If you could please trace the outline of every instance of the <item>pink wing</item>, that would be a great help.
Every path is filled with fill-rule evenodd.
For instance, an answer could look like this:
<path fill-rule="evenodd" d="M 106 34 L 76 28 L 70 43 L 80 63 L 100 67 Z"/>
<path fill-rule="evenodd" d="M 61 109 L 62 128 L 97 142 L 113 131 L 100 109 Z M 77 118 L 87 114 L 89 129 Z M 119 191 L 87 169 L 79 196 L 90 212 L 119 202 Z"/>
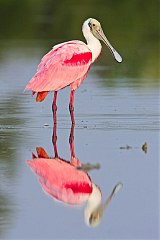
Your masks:
<path fill-rule="evenodd" d="M 37 72 L 26 87 L 25 91 L 26 90 L 31 90 L 35 92 L 50 91 L 56 91 L 65 87 L 71 84 L 71 89 L 76 89 L 84 79 L 90 67 L 92 60 L 92 54 L 87 45 L 80 41 L 70 41 L 72 42 L 67 42 L 56 46 L 48 53 L 43 57 L 37 69 Z"/>
<path fill-rule="evenodd" d="M 88 174 L 82 171 L 77 170 L 75 167 L 65 161 L 58 158 L 55 159 L 37 158 L 33 160 L 27 160 L 27 163 L 38 177 L 41 184 L 45 192 L 49 193 L 52 197 L 56 198 L 56 199 L 69 204 L 80 204 L 86 201 L 92 192 L 92 183 Z"/>

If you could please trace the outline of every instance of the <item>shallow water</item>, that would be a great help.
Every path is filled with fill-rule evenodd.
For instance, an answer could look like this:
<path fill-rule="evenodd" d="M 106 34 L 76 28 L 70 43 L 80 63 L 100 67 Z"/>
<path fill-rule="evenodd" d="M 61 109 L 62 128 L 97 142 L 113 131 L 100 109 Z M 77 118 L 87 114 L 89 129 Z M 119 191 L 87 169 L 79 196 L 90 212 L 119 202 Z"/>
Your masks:
<path fill-rule="evenodd" d="M 99 226 L 94 229 L 89 227 L 85 224 L 83 214 L 84 206 L 68 206 L 54 200 L 45 194 L 35 176 L 26 163 L 31 157 L 37 146 L 43 147 L 50 157 L 54 155 L 52 141 L 53 123 L 52 119 L 51 104 L 53 97 L 51 93 L 43 103 L 36 103 L 29 93 L 24 93 L 23 90 L 28 81 L 34 73 L 39 60 L 41 49 L 30 48 L 26 49 L 21 48 L 17 50 L 13 49 L 6 51 L 1 64 L 0 78 L 1 82 L 0 107 L 0 226 L 0 238 L 5 239 L 56 239 L 60 238 L 79 239 L 103 239 L 158 238 L 158 168 L 159 146 L 159 87 L 157 81 L 152 79 L 107 78 L 107 71 L 114 71 L 114 68 L 110 70 L 106 67 L 93 66 L 84 83 L 75 93 L 75 117 L 76 123 L 74 133 L 75 154 L 82 163 L 101 164 L 101 169 L 89 172 L 92 181 L 98 185 L 101 190 L 104 202 L 115 186 L 119 182 L 123 183 L 123 187 L 111 202 L 106 211 Z M 64 159 L 70 160 L 70 152 L 69 139 L 71 124 L 68 108 L 69 96 L 69 89 L 65 89 L 59 92 L 57 104 L 58 108 L 57 116 L 58 120 L 57 135 L 57 145 L 59 156 Z M 147 143 L 147 151 L 143 151 L 142 147 L 143 143 Z"/>

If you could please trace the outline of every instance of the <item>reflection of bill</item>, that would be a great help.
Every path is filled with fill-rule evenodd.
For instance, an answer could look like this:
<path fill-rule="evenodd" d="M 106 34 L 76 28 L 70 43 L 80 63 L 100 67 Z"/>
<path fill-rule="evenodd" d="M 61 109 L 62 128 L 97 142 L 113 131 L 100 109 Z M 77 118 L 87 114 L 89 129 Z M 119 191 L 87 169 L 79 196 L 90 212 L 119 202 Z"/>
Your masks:
<path fill-rule="evenodd" d="M 122 184 L 118 184 L 114 189 L 112 193 L 104 204 L 101 204 L 102 196 L 101 192 L 98 186 L 93 183 L 87 172 L 82 169 L 86 169 L 85 164 L 81 164 L 79 160 L 75 156 L 74 152 L 73 137 L 73 133 L 74 129 L 72 125 L 70 138 L 71 160 L 67 161 L 59 157 L 57 152 L 56 141 L 53 141 L 55 153 L 55 158 L 50 158 L 43 148 L 39 147 L 37 149 L 37 156 L 34 154 L 32 154 L 33 160 L 27 160 L 27 163 L 33 171 L 38 177 L 44 191 L 54 198 L 64 203 L 72 205 L 80 205 L 86 202 L 86 205 L 84 211 L 85 222 L 90 226 L 94 226 L 98 225 L 105 209 L 108 205 L 115 193 L 121 188 Z M 89 170 L 97 167 L 97 165 L 86 165 L 91 167 L 87 170 Z M 54 135 L 53 139 L 58 139 L 55 137 L 56 129 L 54 129 Z"/>

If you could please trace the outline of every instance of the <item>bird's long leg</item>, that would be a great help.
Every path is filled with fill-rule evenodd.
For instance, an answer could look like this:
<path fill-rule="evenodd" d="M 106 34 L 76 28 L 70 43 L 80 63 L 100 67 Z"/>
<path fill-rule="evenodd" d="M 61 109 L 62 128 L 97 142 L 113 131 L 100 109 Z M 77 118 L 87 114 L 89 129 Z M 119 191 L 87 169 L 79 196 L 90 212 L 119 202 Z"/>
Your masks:
<path fill-rule="evenodd" d="M 71 118 L 72 124 L 75 124 L 74 115 L 74 90 L 71 90 L 70 97 L 70 102 L 69 107 Z"/>
<path fill-rule="evenodd" d="M 58 157 L 57 144 L 56 146 L 57 140 L 57 124 L 54 124 L 53 130 L 52 141 L 55 155 L 55 158 Z"/>
<path fill-rule="evenodd" d="M 54 124 L 57 124 L 57 116 L 56 118 L 57 107 L 56 103 L 57 99 L 57 91 L 54 92 L 54 97 L 52 105 L 53 116 Z"/>
<path fill-rule="evenodd" d="M 74 158 L 75 157 L 74 146 L 74 124 L 72 124 L 70 134 L 69 141 L 70 145 L 71 159 L 73 157 Z"/>

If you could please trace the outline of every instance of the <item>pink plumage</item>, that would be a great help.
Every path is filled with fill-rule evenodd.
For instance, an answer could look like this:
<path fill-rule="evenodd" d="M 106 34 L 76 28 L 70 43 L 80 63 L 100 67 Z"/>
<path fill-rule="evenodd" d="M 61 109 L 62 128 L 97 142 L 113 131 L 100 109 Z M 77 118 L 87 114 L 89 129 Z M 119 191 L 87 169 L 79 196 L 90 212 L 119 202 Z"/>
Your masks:
<path fill-rule="evenodd" d="M 81 204 L 88 200 L 89 197 L 92 192 L 92 184 L 90 178 L 87 173 L 78 170 L 71 164 L 59 158 L 49 159 L 51 158 L 35 158 L 32 160 L 28 160 L 27 163 L 38 177 L 44 191 L 48 193 L 51 196 L 58 200 L 68 204 Z"/>
<path fill-rule="evenodd" d="M 73 41 L 61 44 L 56 46 L 48 53 L 43 57 L 37 69 L 37 73 L 35 75 L 28 84 L 24 90 L 31 90 L 35 92 L 52 91 L 57 91 L 69 85 L 71 86 L 71 90 L 75 90 L 80 84 L 84 79 L 88 71 L 92 61 L 92 54 L 88 47 L 83 42 L 79 41 Z"/>

